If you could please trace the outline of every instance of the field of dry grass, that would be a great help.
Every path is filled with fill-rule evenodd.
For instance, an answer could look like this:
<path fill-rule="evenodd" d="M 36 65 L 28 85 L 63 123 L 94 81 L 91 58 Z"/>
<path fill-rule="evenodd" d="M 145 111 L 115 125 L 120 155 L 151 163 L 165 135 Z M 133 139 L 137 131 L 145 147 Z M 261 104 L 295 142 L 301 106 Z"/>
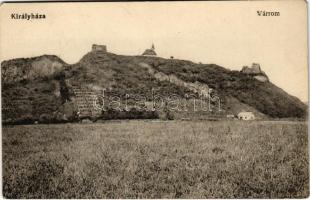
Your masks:
<path fill-rule="evenodd" d="M 4 127 L 2 132 L 3 164 L 3 195 L 8 198 L 214 198 L 255 197 L 260 198 L 305 197 L 309 196 L 309 166 L 307 124 L 302 122 L 242 122 L 238 121 L 212 122 L 202 121 L 198 122 L 180 121 L 159 122 L 143 121 L 125 121 L 117 122 L 90 124 L 34 125 Z"/>

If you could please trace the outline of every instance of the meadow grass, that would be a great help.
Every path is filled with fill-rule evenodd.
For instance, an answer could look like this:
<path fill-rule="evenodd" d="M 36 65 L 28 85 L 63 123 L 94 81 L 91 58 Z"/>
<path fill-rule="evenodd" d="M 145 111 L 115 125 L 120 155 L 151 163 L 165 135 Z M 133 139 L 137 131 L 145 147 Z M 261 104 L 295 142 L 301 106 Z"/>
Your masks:
<path fill-rule="evenodd" d="M 125 121 L 117 122 L 86 124 L 41 125 L 7 126 L 2 129 L 3 167 L 3 195 L 7 198 L 250 198 L 287 198 L 291 197 L 301 198 L 309 196 L 309 181 L 308 128 L 305 122 L 268 122 L 258 121 L 246 122 L 236 121 L 214 122 L 203 121 L 195 122 L 170 121 L 166 122 L 144 121 Z"/>

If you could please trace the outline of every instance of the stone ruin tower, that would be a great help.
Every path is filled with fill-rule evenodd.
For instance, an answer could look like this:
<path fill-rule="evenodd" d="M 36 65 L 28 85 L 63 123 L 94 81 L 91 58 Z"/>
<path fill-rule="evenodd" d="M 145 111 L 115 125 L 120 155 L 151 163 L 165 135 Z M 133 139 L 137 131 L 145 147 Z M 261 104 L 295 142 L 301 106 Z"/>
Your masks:
<path fill-rule="evenodd" d="M 92 51 L 95 52 L 99 52 L 97 51 L 102 52 L 107 52 L 107 48 L 106 45 L 101 45 L 93 44 L 92 47 Z"/>
<path fill-rule="evenodd" d="M 241 72 L 247 74 L 258 74 L 262 73 L 262 71 L 259 63 L 252 63 L 252 66 L 251 67 L 245 66 L 242 68 Z"/>
<path fill-rule="evenodd" d="M 252 63 L 252 66 L 251 67 L 245 66 L 244 65 L 241 71 L 241 73 L 242 73 L 253 76 L 256 79 L 262 82 L 270 81 L 269 80 L 269 79 L 265 72 L 261 70 L 261 67 L 259 63 Z"/>

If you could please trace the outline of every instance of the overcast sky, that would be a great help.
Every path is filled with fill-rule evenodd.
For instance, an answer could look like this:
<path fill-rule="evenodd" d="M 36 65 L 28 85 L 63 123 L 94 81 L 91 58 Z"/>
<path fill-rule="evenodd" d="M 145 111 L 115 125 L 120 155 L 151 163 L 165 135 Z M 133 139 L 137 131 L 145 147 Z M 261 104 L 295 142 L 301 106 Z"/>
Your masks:
<path fill-rule="evenodd" d="M 93 43 L 108 45 L 108 51 L 118 54 L 131 55 L 139 55 L 153 43 L 159 57 L 168 57 L 173 56 L 179 59 L 191 60 L 195 62 L 214 63 L 230 69 L 240 70 L 244 65 L 250 65 L 254 62 L 258 62 L 269 77 L 271 82 L 304 101 L 308 100 L 307 61 L 307 7 L 305 1 L 291 0 L 293 1 L 270 1 L 190 2 L 97 3 L 53 3 L 31 4 L 5 4 L 0 7 L 0 57 L 1 61 L 14 58 L 38 56 L 44 54 L 55 54 L 68 63 L 75 63 L 90 50 Z M 42 20 L 11 20 L 11 13 L 33 13 L 45 14 L 47 18 Z M 260 10 L 281 12 L 279 17 L 264 17 L 257 14 Z"/>

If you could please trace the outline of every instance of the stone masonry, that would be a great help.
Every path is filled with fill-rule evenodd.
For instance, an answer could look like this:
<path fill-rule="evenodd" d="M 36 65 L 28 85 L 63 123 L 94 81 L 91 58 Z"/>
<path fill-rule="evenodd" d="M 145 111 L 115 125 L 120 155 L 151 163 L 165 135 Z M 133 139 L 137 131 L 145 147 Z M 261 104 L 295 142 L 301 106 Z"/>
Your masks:
<path fill-rule="evenodd" d="M 92 117 L 97 117 L 101 115 L 101 110 L 95 107 L 95 103 L 93 103 L 97 100 L 97 96 L 96 93 L 92 91 L 87 88 L 82 87 L 78 85 L 72 85 L 72 89 L 74 94 L 73 101 L 75 104 L 78 112 L 78 116 L 81 118 Z"/>

